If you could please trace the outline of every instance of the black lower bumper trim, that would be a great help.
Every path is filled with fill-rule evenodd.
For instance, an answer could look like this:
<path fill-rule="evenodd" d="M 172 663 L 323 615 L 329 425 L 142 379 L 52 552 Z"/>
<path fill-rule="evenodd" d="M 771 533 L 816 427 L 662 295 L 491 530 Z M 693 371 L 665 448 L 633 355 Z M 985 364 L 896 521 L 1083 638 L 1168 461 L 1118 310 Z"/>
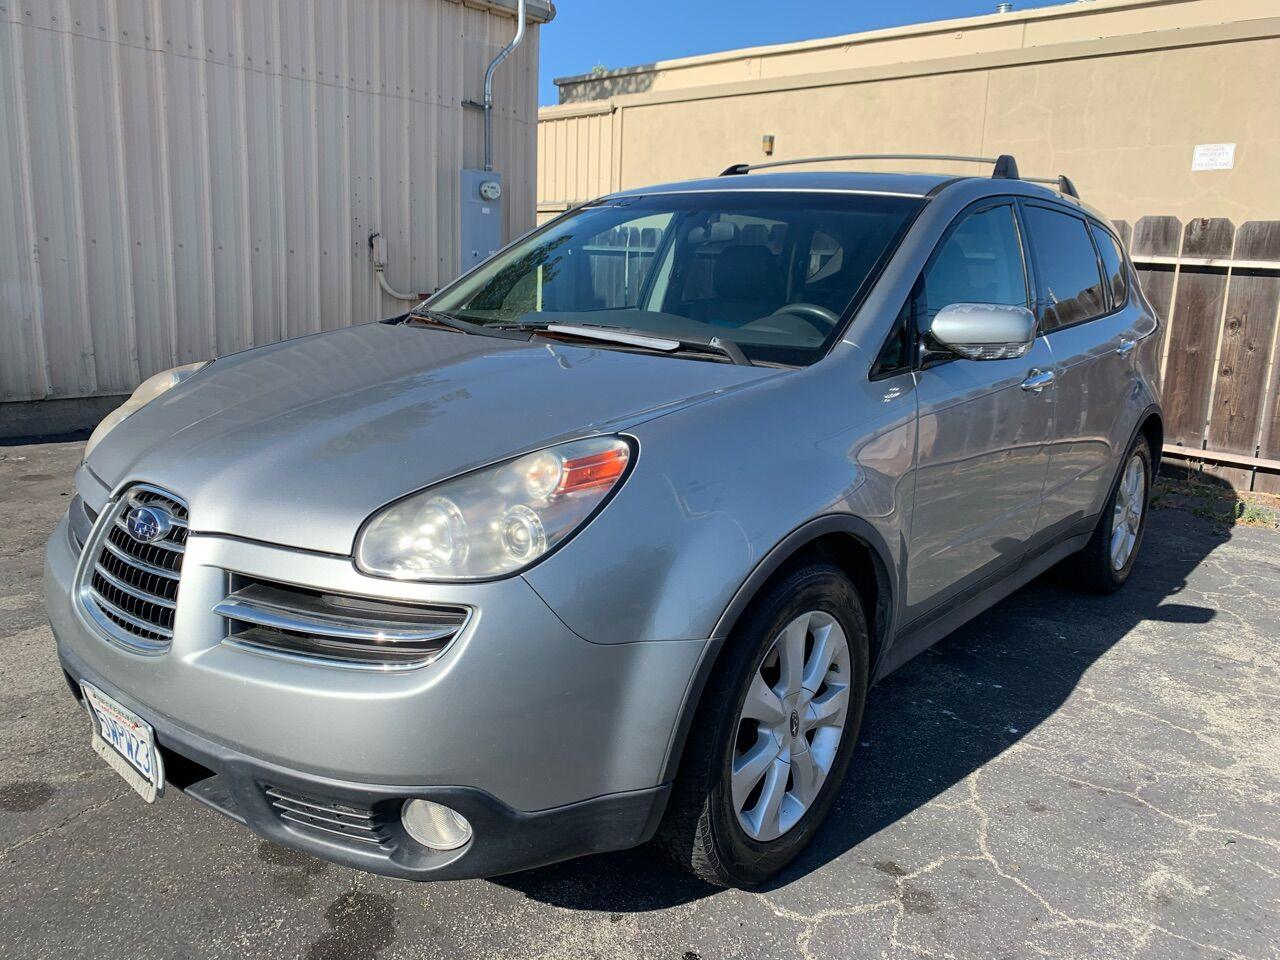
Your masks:
<path fill-rule="evenodd" d="M 347 782 L 295 771 L 252 757 L 199 736 L 155 714 L 90 671 L 64 649 L 60 653 L 72 693 L 79 695 L 77 680 L 87 680 L 152 724 L 159 748 L 186 761 L 186 770 L 206 770 L 211 775 L 169 784 L 277 844 L 372 873 L 412 880 L 459 879 L 497 876 L 599 852 L 624 849 L 646 842 L 656 831 L 670 792 L 670 784 L 633 792 L 608 795 L 542 811 L 517 812 L 480 788 L 457 786 L 414 787 Z M 266 791 L 271 786 L 340 805 L 372 811 L 380 822 L 379 843 L 356 842 L 283 820 Z M 474 839 L 460 850 L 441 852 L 427 849 L 406 836 L 397 813 L 405 799 L 423 798 L 447 805 L 463 815 L 473 826 Z"/>

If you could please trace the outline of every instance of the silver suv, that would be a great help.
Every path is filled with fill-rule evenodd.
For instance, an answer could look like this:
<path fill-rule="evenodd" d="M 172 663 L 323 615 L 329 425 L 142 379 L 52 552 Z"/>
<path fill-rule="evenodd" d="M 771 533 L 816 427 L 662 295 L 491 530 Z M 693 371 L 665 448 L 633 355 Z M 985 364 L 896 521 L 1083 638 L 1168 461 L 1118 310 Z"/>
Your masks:
<path fill-rule="evenodd" d="M 254 349 L 153 377 L 92 435 L 69 511 L 47 544 L 47 607 L 70 688 L 90 714 L 94 748 L 148 800 L 177 788 L 280 844 L 376 873 L 415 879 L 489 876 L 653 840 L 677 862 L 714 884 L 758 884 L 795 858 L 823 824 L 853 755 L 869 685 L 1049 567 L 1069 559 L 1082 587 L 1110 592 L 1129 578 L 1142 538 L 1149 486 L 1161 452 L 1157 320 L 1111 227 L 1062 179 L 1054 190 L 1019 178 L 1010 157 L 998 159 L 994 177 L 730 171 L 718 178 L 617 193 L 574 210 L 524 237 L 405 316 Z"/>

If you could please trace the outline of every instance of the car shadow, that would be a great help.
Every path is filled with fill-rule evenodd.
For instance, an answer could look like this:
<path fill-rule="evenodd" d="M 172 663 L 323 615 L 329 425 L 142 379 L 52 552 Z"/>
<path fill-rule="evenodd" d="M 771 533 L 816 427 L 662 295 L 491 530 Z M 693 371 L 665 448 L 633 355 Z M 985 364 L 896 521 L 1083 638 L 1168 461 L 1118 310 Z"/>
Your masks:
<path fill-rule="evenodd" d="M 1182 509 L 1152 509 L 1141 555 L 1126 588 L 1111 596 L 1088 595 L 1072 589 L 1068 568 L 1056 568 L 981 615 L 882 681 L 871 692 L 854 762 L 828 822 L 802 856 L 764 889 L 777 889 L 818 868 L 927 803 L 1014 745 L 1061 707 L 1090 666 L 1143 621 L 1202 625 L 1215 617 L 1214 609 L 1177 601 L 1194 567 L 1231 536 L 1232 527 Z M 644 912 L 687 903 L 717 890 L 673 869 L 647 848 L 572 861 L 493 880 L 539 901 L 564 908 L 615 913 Z M 1230 488 L 1221 483 L 1216 495 L 1230 499 Z"/>

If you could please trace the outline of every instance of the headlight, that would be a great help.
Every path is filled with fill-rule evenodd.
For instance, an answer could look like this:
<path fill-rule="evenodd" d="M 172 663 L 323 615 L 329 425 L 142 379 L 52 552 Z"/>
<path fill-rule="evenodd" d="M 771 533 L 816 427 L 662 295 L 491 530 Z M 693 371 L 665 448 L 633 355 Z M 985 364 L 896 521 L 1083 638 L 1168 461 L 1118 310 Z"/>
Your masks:
<path fill-rule="evenodd" d="M 151 401 L 157 398 L 195 373 L 210 361 L 202 361 L 173 368 L 155 375 L 142 382 L 125 403 L 106 416 L 93 431 L 86 445 L 83 457 L 87 459 L 99 442 L 117 425 Z"/>
<path fill-rule="evenodd" d="M 628 441 L 619 437 L 602 437 L 569 442 L 454 478 L 400 500 L 372 516 L 357 539 L 356 564 L 365 573 L 405 580 L 471 580 L 509 575 L 526 567 L 561 543 L 590 518 L 624 476 L 633 451 Z"/>

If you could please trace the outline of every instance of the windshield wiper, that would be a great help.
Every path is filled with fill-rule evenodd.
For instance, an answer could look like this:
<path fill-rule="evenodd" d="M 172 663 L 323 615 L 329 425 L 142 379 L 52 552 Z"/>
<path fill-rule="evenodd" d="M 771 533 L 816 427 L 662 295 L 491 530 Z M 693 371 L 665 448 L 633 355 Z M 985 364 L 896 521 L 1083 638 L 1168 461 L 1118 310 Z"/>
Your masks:
<path fill-rule="evenodd" d="M 752 366 L 752 362 L 735 342 L 718 337 L 705 339 L 657 336 L 644 331 L 618 327 L 548 323 L 521 323 L 512 329 L 540 331 L 553 334 L 614 343 L 665 353 L 706 351 L 726 357 L 734 364 Z"/>
<path fill-rule="evenodd" d="M 704 342 L 699 342 L 694 345 L 712 350 L 721 353 L 730 359 L 734 364 L 750 366 L 754 365 L 737 343 L 733 341 L 718 337 L 713 337 Z"/>
<path fill-rule="evenodd" d="M 488 327 L 458 318 L 443 312 L 431 310 L 424 310 L 410 313 L 405 321 L 442 326 L 466 334 L 470 334 L 508 339 L 527 341 L 530 336 L 505 327 Z"/>

